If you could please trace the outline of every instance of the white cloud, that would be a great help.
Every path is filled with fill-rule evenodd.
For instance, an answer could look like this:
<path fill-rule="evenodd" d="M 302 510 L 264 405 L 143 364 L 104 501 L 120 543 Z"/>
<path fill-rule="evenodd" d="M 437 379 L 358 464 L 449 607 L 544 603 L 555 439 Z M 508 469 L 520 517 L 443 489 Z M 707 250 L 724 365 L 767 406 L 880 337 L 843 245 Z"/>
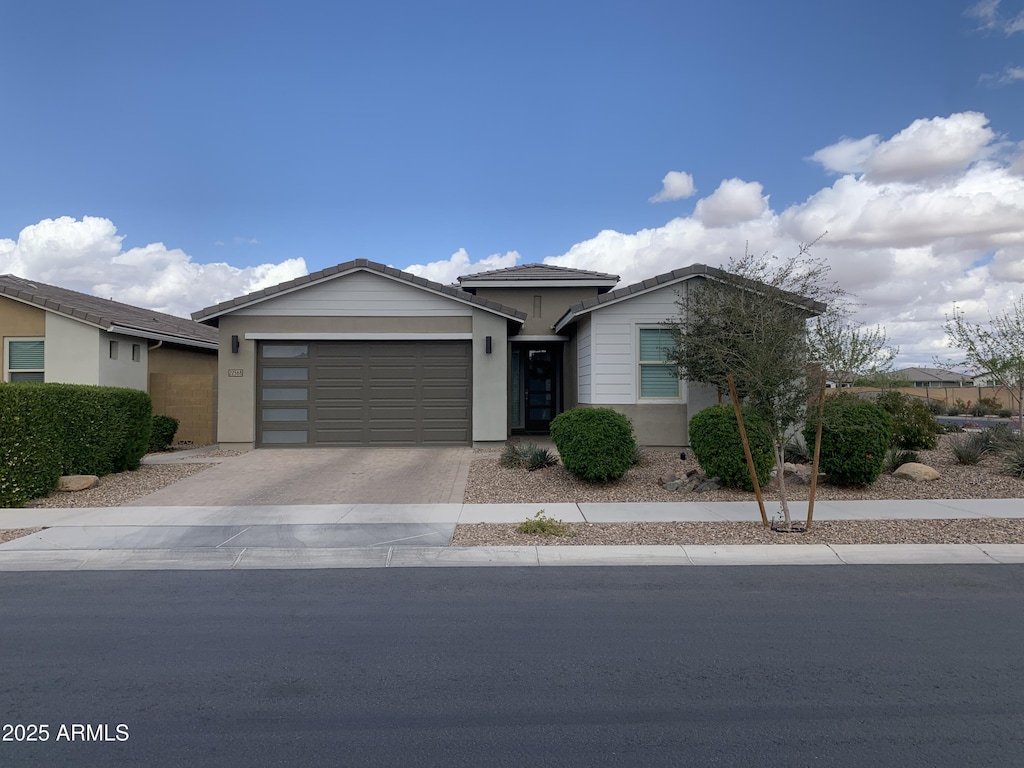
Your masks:
<path fill-rule="evenodd" d="M 815 152 L 810 158 L 824 166 L 827 170 L 839 173 L 845 173 L 862 172 L 865 162 L 878 146 L 880 140 L 878 135 L 872 135 L 861 139 L 851 139 L 845 137 L 838 142 Z"/>
<path fill-rule="evenodd" d="M 671 171 L 662 179 L 662 191 L 648 199 L 651 203 L 670 201 L 691 197 L 696 191 L 692 175 L 682 171 Z"/>
<path fill-rule="evenodd" d="M 184 317 L 198 309 L 306 274 L 307 269 L 303 258 L 289 259 L 279 263 L 237 268 L 224 263 L 199 264 L 181 249 L 169 249 L 161 242 L 122 251 L 122 238 L 109 218 L 85 216 L 81 221 L 68 217 L 46 219 L 24 228 L 16 240 L 0 239 L 0 273 L 11 273 L 30 279 Z"/>
<path fill-rule="evenodd" d="M 1000 17 L 998 11 L 1000 0 L 981 0 L 966 9 L 964 15 L 978 20 L 979 29 L 986 30 L 995 28 L 1000 23 Z"/>
<path fill-rule="evenodd" d="M 693 215 L 705 226 L 711 228 L 726 227 L 760 218 L 768 211 L 768 199 L 763 194 L 763 186 L 756 182 L 746 182 L 737 178 L 724 180 L 711 196 L 698 201 Z"/>
<path fill-rule="evenodd" d="M 988 118 L 981 113 L 965 112 L 949 116 L 915 120 L 912 124 L 886 141 L 881 141 L 876 134 L 857 140 L 845 138 L 835 144 L 817 151 L 810 157 L 829 170 L 844 173 L 862 173 L 867 181 L 880 183 L 889 182 L 902 182 L 913 183 L 962 171 L 973 163 L 985 158 L 993 151 L 994 133 L 988 126 Z"/>
<path fill-rule="evenodd" d="M 473 263 L 465 248 L 461 248 L 448 259 L 432 262 L 425 264 L 416 264 L 403 268 L 408 272 L 442 284 L 453 284 L 459 276 L 477 272 L 499 269 L 515 266 L 519 258 L 519 254 L 515 251 L 510 251 L 504 254 L 493 254 Z"/>
<path fill-rule="evenodd" d="M 778 212 L 771 209 L 760 185 L 730 178 L 709 197 L 699 201 L 692 216 L 674 218 L 662 226 L 628 234 L 607 230 L 546 261 L 550 263 L 621 274 L 622 286 L 694 263 L 719 266 L 748 249 L 786 256 L 828 231 L 813 252 L 832 266 L 832 276 L 859 299 L 858 317 L 869 324 L 884 324 L 892 342 L 901 347 L 900 364 L 930 364 L 935 354 L 947 354 L 941 323 L 955 302 L 980 321 L 1005 308 L 1024 288 L 1024 155 L 1009 160 L 984 114 L 968 113 L 916 121 L 891 139 L 846 139 L 811 155 L 822 167 L 845 174 L 799 204 Z"/>

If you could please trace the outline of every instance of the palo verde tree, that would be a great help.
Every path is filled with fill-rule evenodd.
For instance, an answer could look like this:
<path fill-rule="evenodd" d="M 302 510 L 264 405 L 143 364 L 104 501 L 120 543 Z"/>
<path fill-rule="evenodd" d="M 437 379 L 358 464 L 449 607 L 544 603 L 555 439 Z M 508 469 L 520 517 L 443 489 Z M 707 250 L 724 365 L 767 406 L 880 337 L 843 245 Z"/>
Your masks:
<path fill-rule="evenodd" d="M 962 360 L 945 362 L 946 367 L 972 371 L 977 374 L 984 374 L 1006 388 L 1017 407 L 1018 425 L 1024 428 L 1024 295 L 1015 301 L 1008 310 L 997 316 L 990 315 L 987 326 L 970 322 L 966 318 L 962 310 L 955 306 L 951 317 L 947 315 L 944 329 L 954 347 L 964 352 Z"/>
<path fill-rule="evenodd" d="M 801 246 L 797 255 L 784 261 L 770 255 L 754 256 L 748 252 L 730 261 L 724 270 L 710 270 L 704 279 L 689 281 L 677 301 L 679 318 L 668 321 L 676 346 L 667 359 L 677 365 L 679 377 L 708 384 L 726 392 L 728 374 L 732 374 L 740 398 L 760 416 L 770 434 L 778 477 L 783 477 L 784 447 L 788 436 L 805 420 L 808 404 L 820 385 L 820 376 L 808 376 L 808 364 L 812 360 L 807 323 L 827 310 L 827 303 L 842 299 L 845 292 L 829 279 L 829 267 L 822 261 L 811 257 L 808 246 Z M 784 485 L 780 482 L 781 507 L 787 528 L 792 522 Z"/>

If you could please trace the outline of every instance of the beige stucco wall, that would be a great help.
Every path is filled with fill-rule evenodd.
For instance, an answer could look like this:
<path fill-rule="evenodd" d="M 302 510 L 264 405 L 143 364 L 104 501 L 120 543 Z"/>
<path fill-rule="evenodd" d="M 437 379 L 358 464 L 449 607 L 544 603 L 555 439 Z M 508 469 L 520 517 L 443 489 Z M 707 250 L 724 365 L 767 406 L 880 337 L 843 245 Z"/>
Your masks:
<path fill-rule="evenodd" d="M 480 310 L 473 310 L 473 340 L 472 344 L 473 378 L 472 427 L 474 442 L 503 441 L 508 437 L 508 409 L 507 405 L 508 385 L 507 322 L 505 319 Z M 492 353 L 486 354 L 486 336 L 492 337 Z"/>
<path fill-rule="evenodd" d="M 594 404 L 586 407 L 607 407 L 625 415 L 632 422 L 637 443 L 642 446 L 684 447 L 689 445 L 688 426 L 688 406 L 683 403 L 660 404 L 654 403 L 646 403 L 638 405 L 622 404 Z"/>
<path fill-rule="evenodd" d="M 7 338 L 42 338 L 45 334 L 45 311 L 10 299 L 0 297 L 0 359 L 0 377 L 6 370 Z"/>
<path fill-rule="evenodd" d="M 570 306 L 598 295 L 598 289 L 594 287 L 562 288 L 540 288 L 527 286 L 522 288 L 476 288 L 476 295 L 528 313 L 527 318 L 520 333 L 524 335 L 554 335 L 552 327 Z M 540 296 L 540 316 L 535 315 L 535 299 Z"/>

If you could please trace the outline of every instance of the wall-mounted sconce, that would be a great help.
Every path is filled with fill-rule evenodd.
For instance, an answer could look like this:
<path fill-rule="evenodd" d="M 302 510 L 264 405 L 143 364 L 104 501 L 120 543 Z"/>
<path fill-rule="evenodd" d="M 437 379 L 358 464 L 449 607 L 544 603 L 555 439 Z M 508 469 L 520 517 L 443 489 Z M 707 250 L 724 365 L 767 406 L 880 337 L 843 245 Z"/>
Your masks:
<path fill-rule="evenodd" d="M 485 350 L 486 354 L 492 354 L 492 336 L 486 336 L 485 341 Z"/>
<path fill-rule="evenodd" d="M 240 344 L 238 335 L 232 335 L 231 340 L 231 353 L 238 353 Z"/>

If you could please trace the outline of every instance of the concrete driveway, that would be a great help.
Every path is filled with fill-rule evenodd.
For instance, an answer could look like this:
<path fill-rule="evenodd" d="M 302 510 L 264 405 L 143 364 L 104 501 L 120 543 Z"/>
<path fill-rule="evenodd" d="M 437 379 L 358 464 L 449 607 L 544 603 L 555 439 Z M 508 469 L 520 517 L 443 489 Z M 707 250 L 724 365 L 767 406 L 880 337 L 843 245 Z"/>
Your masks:
<path fill-rule="evenodd" d="M 216 466 L 133 502 L 138 507 L 181 506 L 241 506 L 351 504 L 462 504 L 473 449 L 461 448 L 378 448 L 260 449 L 224 459 Z"/>

